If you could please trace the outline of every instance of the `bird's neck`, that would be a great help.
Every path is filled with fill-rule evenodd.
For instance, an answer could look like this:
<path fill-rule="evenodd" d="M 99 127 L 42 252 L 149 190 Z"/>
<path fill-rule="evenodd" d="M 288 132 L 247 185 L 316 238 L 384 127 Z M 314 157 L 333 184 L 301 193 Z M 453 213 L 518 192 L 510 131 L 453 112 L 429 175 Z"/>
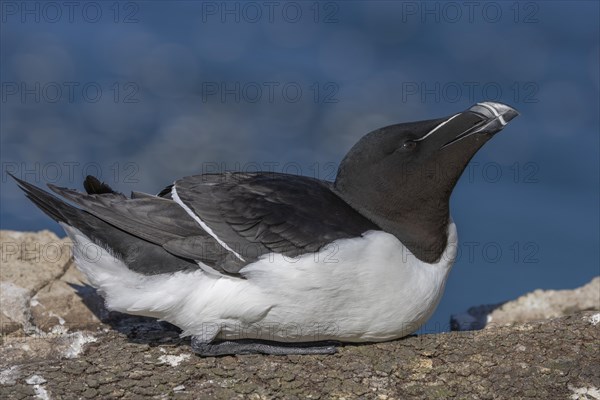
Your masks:
<path fill-rule="evenodd" d="M 448 227 L 450 222 L 449 207 L 449 196 L 436 200 L 429 198 L 418 199 L 410 204 L 405 203 L 405 199 L 397 199 L 387 196 L 377 196 L 382 204 L 377 204 L 371 196 L 352 196 L 352 193 L 345 193 L 336 189 L 338 195 L 358 212 L 370 220 L 386 232 L 394 235 L 410 252 L 407 257 L 413 256 L 424 262 L 434 263 L 440 260 L 447 246 L 448 240 Z M 402 208 L 396 205 L 403 204 Z"/>

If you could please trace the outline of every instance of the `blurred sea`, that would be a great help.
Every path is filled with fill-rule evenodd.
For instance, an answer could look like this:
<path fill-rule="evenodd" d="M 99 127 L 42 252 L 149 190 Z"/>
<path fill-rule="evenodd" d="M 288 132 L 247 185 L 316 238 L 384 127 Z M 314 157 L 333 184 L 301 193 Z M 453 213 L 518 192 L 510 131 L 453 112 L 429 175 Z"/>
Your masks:
<path fill-rule="evenodd" d="M 480 100 L 498 100 L 516 107 L 522 114 L 478 153 L 452 195 L 452 213 L 459 230 L 460 253 L 439 308 L 422 332 L 448 330 L 449 315 L 472 306 L 509 300 L 531 290 L 573 288 L 600 274 L 599 243 L 599 175 L 600 3 L 592 1 L 472 2 L 336 1 L 259 2 L 161 1 L 126 2 L 1 2 L 0 49 L 1 229 L 50 230 L 62 234 L 61 228 L 33 206 L 7 177 L 9 171 L 30 181 L 80 188 L 84 175 L 95 174 L 120 191 L 157 192 L 178 177 L 203 172 L 264 169 L 333 179 L 337 164 L 355 141 L 367 132 L 388 124 L 441 117 L 460 111 Z"/>

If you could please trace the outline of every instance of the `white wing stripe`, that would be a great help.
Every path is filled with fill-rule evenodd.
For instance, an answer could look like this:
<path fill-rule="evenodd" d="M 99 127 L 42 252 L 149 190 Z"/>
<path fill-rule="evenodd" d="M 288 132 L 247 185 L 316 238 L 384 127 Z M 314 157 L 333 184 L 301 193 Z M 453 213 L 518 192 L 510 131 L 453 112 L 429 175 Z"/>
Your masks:
<path fill-rule="evenodd" d="M 215 234 L 210 227 L 203 222 L 180 198 L 177 193 L 175 182 L 172 187 L 171 193 L 173 200 L 185 210 L 187 214 L 195 220 L 201 227 L 205 231 L 211 236 L 225 249 L 233 254 L 242 261 L 245 261 L 239 254 L 232 249 Z"/>

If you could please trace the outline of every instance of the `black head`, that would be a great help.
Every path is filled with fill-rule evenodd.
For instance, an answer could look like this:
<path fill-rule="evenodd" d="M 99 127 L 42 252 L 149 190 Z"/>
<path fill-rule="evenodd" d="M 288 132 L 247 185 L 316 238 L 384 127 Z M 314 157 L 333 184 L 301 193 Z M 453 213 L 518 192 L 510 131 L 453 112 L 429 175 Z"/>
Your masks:
<path fill-rule="evenodd" d="M 452 191 L 470 159 L 488 140 L 518 114 L 513 108 L 500 103 L 484 102 L 475 105 L 463 112 L 439 119 L 393 125 L 376 130 L 364 136 L 350 151 L 341 163 L 335 183 L 335 191 L 353 207 L 386 231 L 395 235 L 418 258 L 427 262 L 436 262 L 447 245 L 447 227 L 449 219 L 449 199 Z"/>

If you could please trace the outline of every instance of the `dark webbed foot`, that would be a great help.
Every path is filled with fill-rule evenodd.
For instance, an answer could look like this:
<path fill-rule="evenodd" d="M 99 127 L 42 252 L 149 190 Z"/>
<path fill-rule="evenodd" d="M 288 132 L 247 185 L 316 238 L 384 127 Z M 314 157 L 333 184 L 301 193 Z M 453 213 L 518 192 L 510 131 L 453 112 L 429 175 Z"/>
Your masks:
<path fill-rule="evenodd" d="M 193 336 L 191 340 L 191 346 L 194 352 L 201 356 L 209 357 L 213 356 L 251 354 L 288 355 L 329 354 L 335 354 L 337 351 L 335 347 L 341 343 L 333 341 L 307 342 L 296 343 L 261 340 L 244 339 L 232 341 L 222 341 L 206 342 L 197 337 Z"/>

